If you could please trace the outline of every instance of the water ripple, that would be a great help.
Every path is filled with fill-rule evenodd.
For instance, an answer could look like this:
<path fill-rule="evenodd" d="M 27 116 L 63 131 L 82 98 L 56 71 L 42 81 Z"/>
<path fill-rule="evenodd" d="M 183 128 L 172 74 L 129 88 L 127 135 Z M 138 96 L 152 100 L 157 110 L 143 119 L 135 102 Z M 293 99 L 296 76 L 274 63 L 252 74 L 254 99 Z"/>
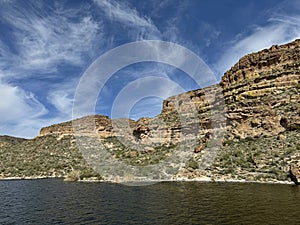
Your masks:
<path fill-rule="evenodd" d="M 138 187 L 103 183 L 66 183 L 59 179 L 38 180 L 0 181 L 0 224 L 297 224 L 300 220 L 299 208 L 300 204 L 300 187 L 289 185 L 255 184 L 225 183 L 170 182 Z"/>

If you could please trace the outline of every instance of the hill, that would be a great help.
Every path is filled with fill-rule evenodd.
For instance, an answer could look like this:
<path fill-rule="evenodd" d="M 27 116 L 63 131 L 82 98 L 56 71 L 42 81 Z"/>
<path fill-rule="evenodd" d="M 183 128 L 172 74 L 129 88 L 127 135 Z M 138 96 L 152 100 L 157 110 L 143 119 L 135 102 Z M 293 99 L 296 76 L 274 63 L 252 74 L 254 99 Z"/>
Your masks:
<path fill-rule="evenodd" d="M 228 71 L 224 75 L 220 83 L 212 86 L 168 98 L 163 103 L 162 113 L 153 118 L 142 118 L 137 121 L 125 119 L 112 120 L 105 116 L 100 115 L 90 116 L 75 120 L 42 128 L 39 136 L 31 140 L 24 140 L 9 138 L 0 139 L 0 177 L 64 177 L 68 176 L 77 179 L 85 177 L 102 177 L 113 181 L 116 177 L 109 168 L 100 172 L 97 163 L 101 152 L 108 152 L 107 164 L 116 159 L 132 166 L 142 166 L 155 165 L 160 162 L 165 161 L 173 154 L 181 158 L 187 153 L 188 159 L 184 166 L 180 160 L 174 168 L 179 168 L 179 172 L 175 174 L 166 172 L 168 178 L 176 179 L 187 178 L 198 178 L 247 180 L 252 181 L 284 181 L 288 179 L 290 165 L 299 165 L 300 159 L 300 98 L 299 94 L 300 84 L 300 39 L 284 45 L 277 46 L 244 56 Z M 101 151 L 94 150 L 100 146 Z M 96 146 L 100 139 L 101 145 Z"/>

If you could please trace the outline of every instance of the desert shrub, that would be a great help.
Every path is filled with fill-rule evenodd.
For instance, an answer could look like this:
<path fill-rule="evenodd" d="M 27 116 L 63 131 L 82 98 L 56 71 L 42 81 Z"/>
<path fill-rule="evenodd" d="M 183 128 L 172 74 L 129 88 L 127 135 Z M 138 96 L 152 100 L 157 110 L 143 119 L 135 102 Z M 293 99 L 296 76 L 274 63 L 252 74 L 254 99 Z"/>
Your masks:
<path fill-rule="evenodd" d="M 81 180 L 85 178 L 90 178 L 95 177 L 99 180 L 102 180 L 103 179 L 101 175 L 95 171 L 91 169 L 83 169 L 85 170 L 81 171 L 80 176 L 79 176 Z"/>
<path fill-rule="evenodd" d="M 65 179 L 65 181 L 75 182 L 76 181 L 80 180 L 80 171 L 76 170 L 72 170 L 72 171 L 68 173 Z"/>
<path fill-rule="evenodd" d="M 194 169 L 194 170 L 199 168 L 199 163 L 195 160 L 192 159 L 187 162 L 187 167 L 190 168 Z"/>

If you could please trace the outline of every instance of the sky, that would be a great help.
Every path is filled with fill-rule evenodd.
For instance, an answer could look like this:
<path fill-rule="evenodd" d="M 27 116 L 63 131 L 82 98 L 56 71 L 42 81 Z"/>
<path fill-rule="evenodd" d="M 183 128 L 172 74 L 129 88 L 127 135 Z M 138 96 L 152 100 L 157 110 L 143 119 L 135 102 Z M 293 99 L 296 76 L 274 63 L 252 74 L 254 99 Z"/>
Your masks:
<path fill-rule="evenodd" d="M 275 45 L 289 42 L 300 37 L 300 1 L 266 0 L 192 0 L 149 0 L 145 1 L 129 0 L 88 0 L 84 1 L 68 0 L 49 1 L 45 0 L 0 0 L 0 135 L 9 135 L 30 138 L 37 136 L 41 127 L 47 126 L 72 119 L 72 109 L 77 87 L 86 71 L 98 57 L 117 47 L 134 41 L 159 40 L 178 44 L 194 52 L 213 72 L 216 82 L 220 81 L 222 75 L 244 55 Z M 117 115 L 137 119 L 143 117 L 152 117 L 158 114 L 162 107 L 162 98 L 203 87 L 178 68 L 158 62 L 140 62 L 122 68 L 110 77 L 99 92 L 95 106 L 95 113 L 111 116 L 115 100 L 125 91 L 132 93 L 132 98 L 140 98 L 132 107 L 128 115 Z M 176 84 L 181 88 L 170 88 L 158 78 L 164 78 Z M 156 95 L 142 96 L 140 91 L 155 90 Z M 126 101 L 121 102 L 126 105 Z"/>

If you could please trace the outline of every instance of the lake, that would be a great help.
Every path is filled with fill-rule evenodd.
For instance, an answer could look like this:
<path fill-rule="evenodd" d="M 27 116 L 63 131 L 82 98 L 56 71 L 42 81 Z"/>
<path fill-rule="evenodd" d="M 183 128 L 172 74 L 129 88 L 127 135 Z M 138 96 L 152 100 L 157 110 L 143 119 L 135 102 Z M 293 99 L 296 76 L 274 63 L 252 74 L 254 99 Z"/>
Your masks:
<path fill-rule="evenodd" d="M 185 182 L 166 182 L 145 186 L 127 186 L 119 184 L 101 183 L 69 183 L 59 179 L 42 179 L 40 180 L 22 180 L 0 181 L 0 224 L 300 224 L 300 187 L 293 185 L 245 183 L 217 183 Z"/>

